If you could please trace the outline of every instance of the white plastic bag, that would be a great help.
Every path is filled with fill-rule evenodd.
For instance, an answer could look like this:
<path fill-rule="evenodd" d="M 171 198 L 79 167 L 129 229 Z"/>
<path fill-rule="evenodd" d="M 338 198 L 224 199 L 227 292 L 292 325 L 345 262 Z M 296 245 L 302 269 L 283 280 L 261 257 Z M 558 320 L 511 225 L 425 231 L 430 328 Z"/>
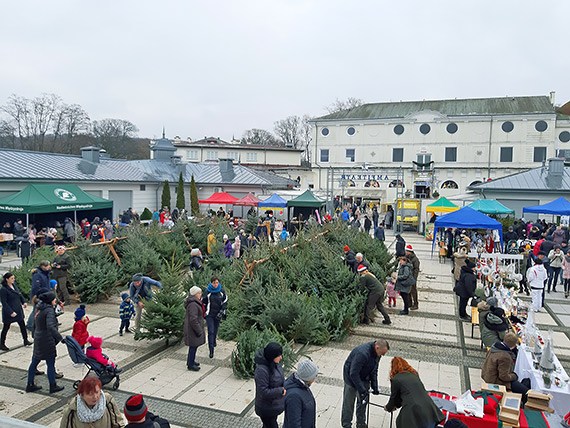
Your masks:
<path fill-rule="evenodd" d="M 482 397 L 476 399 L 471 396 L 471 391 L 465 391 L 461 396 L 457 398 L 455 402 L 458 414 L 463 414 L 467 416 L 472 416 L 480 418 L 483 418 L 484 414 L 484 401 Z"/>

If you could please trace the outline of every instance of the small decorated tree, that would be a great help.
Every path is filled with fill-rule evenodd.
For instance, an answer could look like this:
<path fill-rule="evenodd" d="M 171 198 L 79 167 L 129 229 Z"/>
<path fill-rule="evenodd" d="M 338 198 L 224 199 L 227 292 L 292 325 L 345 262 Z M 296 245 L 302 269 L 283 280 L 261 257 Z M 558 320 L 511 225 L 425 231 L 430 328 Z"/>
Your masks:
<path fill-rule="evenodd" d="M 184 184 L 182 172 L 180 172 L 178 184 L 177 189 L 177 194 L 176 207 L 180 210 L 185 208 Z"/>
<path fill-rule="evenodd" d="M 152 215 L 151 211 L 147 208 L 145 207 L 140 217 L 140 220 L 150 220 L 152 219 Z"/>
<path fill-rule="evenodd" d="M 199 206 L 197 192 L 196 183 L 193 175 L 192 175 L 190 187 L 191 209 L 191 215 L 194 216 L 198 216 L 199 214 Z"/>
<path fill-rule="evenodd" d="M 165 180 L 164 182 L 162 194 L 161 199 L 161 203 L 162 207 L 166 207 L 171 208 L 171 199 L 170 186 L 168 180 Z"/>

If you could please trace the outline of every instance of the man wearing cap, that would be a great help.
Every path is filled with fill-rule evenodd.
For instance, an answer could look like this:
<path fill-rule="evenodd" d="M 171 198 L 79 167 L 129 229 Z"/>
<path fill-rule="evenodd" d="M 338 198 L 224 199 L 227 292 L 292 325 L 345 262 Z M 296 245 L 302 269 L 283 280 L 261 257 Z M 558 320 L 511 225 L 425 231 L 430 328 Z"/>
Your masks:
<path fill-rule="evenodd" d="M 307 359 L 303 359 L 298 364 L 297 371 L 290 376 L 284 383 L 284 387 L 287 392 L 285 396 L 285 404 L 283 428 L 316 428 L 316 403 L 313 395 L 310 389 L 318 374 L 318 367 L 311 361 Z"/>
<path fill-rule="evenodd" d="M 412 310 L 417 310 L 419 307 L 418 303 L 417 284 L 420 268 L 420 262 L 414 252 L 412 245 L 408 244 L 405 248 L 405 254 L 408 259 L 412 265 L 413 270 L 413 276 L 415 280 L 415 284 L 413 284 L 410 294 L 411 305 L 410 308 Z"/>
<path fill-rule="evenodd" d="M 57 293 L 58 299 L 66 305 L 70 305 L 70 299 L 67 287 L 67 279 L 68 271 L 71 267 L 71 261 L 69 256 L 66 252 L 65 246 L 61 245 L 57 247 L 57 254 L 54 259 L 53 264 L 52 277 L 58 282 Z"/>
<path fill-rule="evenodd" d="M 530 383 L 529 379 L 525 379 L 521 382 L 518 381 L 518 376 L 514 371 L 514 363 L 516 357 L 513 351 L 517 346 L 518 342 L 518 337 L 512 332 L 508 332 L 502 341 L 497 341 L 489 350 L 482 368 L 481 377 L 484 381 L 490 384 L 495 384 L 504 385 L 508 391 L 523 394 L 523 403 L 526 402 L 526 394 L 530 388 Z"/>
<path fill-rule="evenodd" d="M 149 412 L 147 407 L 141 394 L 137 394 L 129 397 L 126 401 L 124 407 L 124 413 L 128 423 L 124 428 L 170 428 L 170 424 L 167 420 Z"/>
<path fill-rule="evenodd" d="M 352 350 L 344 364 L 343 373 L 344 387 L 341 420 L 341 426 L 344 428 L 351 428 L 355 404 L 356 400 L 356 424 L 357 428 L 361 428 L 366 427 L 365 412 L 369 397 L 369 389 L 372 388 L 372 394 L 376 395 L 380 394 L 377 377 L 380 358 L 388 352 L 389 348 L 388 342 L 384 339 L 378 339 L 378 340 L 360 345 L 356 347 Z"/>
<path fill-rule="evenodd" d="M 542 254 L 539 254 L 535 260 L 535 265 L 527 270 L 527 281 L 531 291 L 532 305 L 532 310 L 538 313 L 543 305 L 543 296 L 544 288 L 548 275 L 543 265 Z"/>
<path fill-rule="evenodd" d="M 387 325 L 391 324 L 390 318 L 382 304 L 385 294 L 385 286 L 371 273 L 370 273 L 367 266 L 360 264 L 357 269 L 357 271 L 360 276 L 360 287 L 364 290 L 368 292 L 367 300 L 365 305 L 363 323 L 365 324 L 369 324 L 374 321 L 372 314 L 374 307 L 376 307 L 384 317 L 383 324 Z"/>
<path fill-rule="evenodd" d="M 345 253 L 344 262 L 353 272 L 356 272 L 357 264 L 354 251 L 351 250 L 348 245 L 345 245 L 343 249 L 344 253 Z"/>
<path fill-rule="evenodd" d="M 158 281 L 142 275 L 142 273 L 136 273 L 133 277 L 129 287 L 129 296 L 135 307 L 136 312 L 135 321 L 135 330 L 139 331 L 139 325 L 144 305 L 143 301 L 152 299 L 152 286 L 155 286 L 162 290 L 162 284 Z"/>

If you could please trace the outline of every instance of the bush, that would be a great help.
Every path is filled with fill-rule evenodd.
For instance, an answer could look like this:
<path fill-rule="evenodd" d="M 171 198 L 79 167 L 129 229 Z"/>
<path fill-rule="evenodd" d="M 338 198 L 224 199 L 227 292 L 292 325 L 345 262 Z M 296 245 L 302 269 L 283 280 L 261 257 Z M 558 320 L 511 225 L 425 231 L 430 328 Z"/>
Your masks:
<path fill-rule="evenodd" d="M 49 246 L 44 246 L 36 249 L 26 262 L 23 262 L 21 266 L 12 270 L 12 272 L 15 276 L 16 282 L 23 295 L 27 298 L 31 290 L 31 286 L 32 270 L 38 268 L 39 262 L 43 260 L 48 260 L 52 262 L 55 255 L 53 248 Z"/>
<path fill-rule="evenodd" d="M 299 356 L 300 352 L 296 353 L 292 347 L 292 343 L 288 342 L 274 327 L 261 330 L 253 328 L 244 331 L 239 335 L 235 349 L 232 352 L 231 361 L 234 374 L 239 378 L 248 379 L 253 377 L 256 365 L 255 362 L 255 356 L 257 352 L 271 342 L 279 343 L 283 348 L 283 358 L 282 362 L 284 370 L 287 371 L 293 367 Z"/>

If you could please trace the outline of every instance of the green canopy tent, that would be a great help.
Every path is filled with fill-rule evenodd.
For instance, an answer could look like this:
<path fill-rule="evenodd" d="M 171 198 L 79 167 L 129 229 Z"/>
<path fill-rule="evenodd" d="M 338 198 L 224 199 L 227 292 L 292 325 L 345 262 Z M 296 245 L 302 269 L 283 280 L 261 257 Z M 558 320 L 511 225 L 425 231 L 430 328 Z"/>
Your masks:
<path fill-rule="evenodd" d="M 456 211 L 460 209 L 457 205 L 454 204 L 444 197 L 440 197 L 439 199 L 426 207 L 426 212 L 429 212 L 433 213 L 438 212 L 442 212 L 447 213 Z"/>
<path fill-rule="evenodd" d="M 292 207 L 294 210 L 294 214 L 303 214 L 307 217 L 317 209 L 321 208 L 321 207 L 327 202 L 318 198 L 308 189 L 306 191 L 297 197 L 288 201 L 287 203 L 287 207 Z"/>
<path fill-rule="evenodd" d="M 56 183 L 52 184 L 30 184 L 20 192 L 2 199 L 0 199 L 0 212 L 15 214 L 26 214 L 26 226 L 29 226 L 29 214 L 39 214 L 63 212 L 74 212 L 74 217 L 75 223 L 77 223 L 76 214 L 77 211 L 110 209 L 112 214 L 113 202 L 87 193 L 82 190 L 75 184 L 67 184 Z"/>
<path fill-rule="evenodd" d="M 480 199 L 475 201 L 468 205 L 471 208 L 485 214 L 513 214 L 515 211 L 509 208 L 497 201 L 492 199 Z"/>

